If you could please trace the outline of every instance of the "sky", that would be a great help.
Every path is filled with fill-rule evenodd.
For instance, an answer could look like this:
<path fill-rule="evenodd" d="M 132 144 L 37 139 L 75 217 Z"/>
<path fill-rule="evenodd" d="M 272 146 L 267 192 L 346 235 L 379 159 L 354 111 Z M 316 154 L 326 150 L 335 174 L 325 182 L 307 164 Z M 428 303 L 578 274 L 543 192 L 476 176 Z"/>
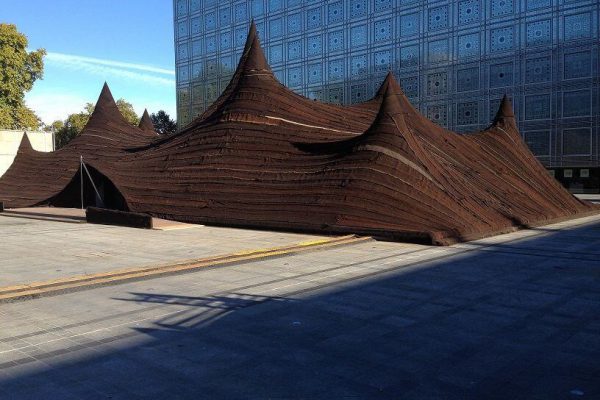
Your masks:
<path fill-rule="evenodd" d="M 45 59 L 44 78 L 35 82 L 32 90 L 26 94 L 26 103 L 47 125 L 56 120 L 64 120 L 69 114 L 81 111 L 87 102 L 95 103 L 106 80 L 115 99 L 123 98 L 133 104 L 139 116 L 146 107 L 150 113 L 163 109 L 175 120 L 175 78 L 173 33 L 172 0 L 0 0 L 0 22 L 16 24 L 18 32 L 27 35 L 30 50 L 44 48 L 48 53 Z"/>

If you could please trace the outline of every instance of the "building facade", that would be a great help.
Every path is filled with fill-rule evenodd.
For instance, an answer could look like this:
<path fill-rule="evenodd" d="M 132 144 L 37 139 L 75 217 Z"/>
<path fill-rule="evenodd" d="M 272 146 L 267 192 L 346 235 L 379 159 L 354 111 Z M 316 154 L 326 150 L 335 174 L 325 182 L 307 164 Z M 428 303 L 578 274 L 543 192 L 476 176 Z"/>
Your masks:
<path fill-rule="evenodd" d="M 15 157 L 25 131 L 4 130 L 0 130 L 0 176 L 2 176 L 11 165 Z M 26 132 L 33 148 L 38 151 L 49 152 L 54 150 L 54 134 L 51 132 Z"/>
<path fill-rule="evenodd" d="M 430 119 L 450 129 L 463 132 L 479 130 L 489 124 L 504 93 L 511 96 L 521 132 L 535 155 L 548 167 L 600 166 L 600 66 L 599 31 L 600 2 L 593 0 L 250 0 L 174 0 L 174 18 L 177 78 L 178 121 L 184 126 L 212 103 L 227 85 L 241 54 L 251 18 L 255 20 L 267 58 L 278 79 L 288 87 L 310 98 L 339 103 L 357 103 L 371 98 L 389 70 L 393 71 L 412 102 Z"/>

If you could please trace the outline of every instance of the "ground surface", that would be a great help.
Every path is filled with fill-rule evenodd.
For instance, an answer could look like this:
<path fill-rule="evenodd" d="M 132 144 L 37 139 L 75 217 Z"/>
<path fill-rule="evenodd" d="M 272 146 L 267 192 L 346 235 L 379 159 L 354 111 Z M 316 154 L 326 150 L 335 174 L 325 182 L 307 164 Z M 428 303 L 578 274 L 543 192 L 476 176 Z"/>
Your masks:
<path fill-rule="evenodd" d="M 600 218 L 593 217 L 444 248 L 380 242 L 370 242 L 184 274 L 8 304 L 0 304 L 0 399 L 126 399 L 149 398 L 188 399 L 371 399 L 541 399 L 600 398 Z M 111 264 L 126 256 L 149 263 L 163 257 L 178 257 L 211 241 L 225 247 L 244 234 L 244 244 L 273 243 L 285 234 L 206 228 L 166 232 L 156 241 L 137 230 L 45 222 L 27 226 L 8 218 L 0 218 L 0 229 L 5 237 L 0 250 L 3 280 L 8 265 L 13 281 L 18 274 L 15 262 L 34 276 L 32 264 L 38 260 L 38 273 L 50 265 L 63 265 L 67 259 L 80 266 Z M 38 243 L 53 243 L 59 254 L 25 254 L 36 250 L 24 242 L 26 237 Z M 23 246 L 16 261 L 6 256 L 8 239 Z M 93 244 L 106 253 L 97 259 L 83 256 Z"/>
<path fill-rule="evenodd" d="M 71 276 L 104 272 L 124 268 L 148 266 L 171 261 L 198 258 L 260 248 L 279 246 L 317 238 L 317 236 L 224 228 L 210 227 L 199 225 L 186 225 L 184 229 L 178 229 L 163 231 L 136 229 L 112 226 L 37 220 L 26 217 L 15 217 L 5 213 L 0 213 L 0 286 L 8 286 L 38 281 L 43 281 Z M 76 209 L 62 214 L 70 218 L 78 214 Z M 49 218 L 56 218 L 55 211 Z"/>

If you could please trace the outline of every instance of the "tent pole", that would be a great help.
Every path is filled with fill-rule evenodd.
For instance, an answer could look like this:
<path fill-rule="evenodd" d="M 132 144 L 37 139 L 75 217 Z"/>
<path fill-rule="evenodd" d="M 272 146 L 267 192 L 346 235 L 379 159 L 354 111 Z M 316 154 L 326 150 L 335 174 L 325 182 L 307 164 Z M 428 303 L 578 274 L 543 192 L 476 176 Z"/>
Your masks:
<path fill-rule="evenodd" d="M 80 155 L 80 189 L 81 203 L 81 207 L 82 211 L 84 208 L 84 190 L 83 186 L 84 182 L 83 173 L 83 157 L 84 156 Z"/>

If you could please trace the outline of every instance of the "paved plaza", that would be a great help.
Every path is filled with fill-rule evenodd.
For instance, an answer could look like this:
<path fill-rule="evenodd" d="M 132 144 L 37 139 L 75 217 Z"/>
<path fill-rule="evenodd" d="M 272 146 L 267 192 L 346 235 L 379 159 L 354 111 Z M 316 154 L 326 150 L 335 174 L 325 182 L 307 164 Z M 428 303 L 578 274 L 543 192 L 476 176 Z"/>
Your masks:
<path fill-rule="evenodd" d="M 435 247 L 373 241 L 146 280 L 0 305 L 0 399 L 7 399 L 551 399 L 600 399 L 600 217 L 590 217 L 448 247 Z M 0 217 L 2 285 L 91 271 L 180 259 L 309 240 L 311 236 L 203 227 L 164 232 Z"/>

